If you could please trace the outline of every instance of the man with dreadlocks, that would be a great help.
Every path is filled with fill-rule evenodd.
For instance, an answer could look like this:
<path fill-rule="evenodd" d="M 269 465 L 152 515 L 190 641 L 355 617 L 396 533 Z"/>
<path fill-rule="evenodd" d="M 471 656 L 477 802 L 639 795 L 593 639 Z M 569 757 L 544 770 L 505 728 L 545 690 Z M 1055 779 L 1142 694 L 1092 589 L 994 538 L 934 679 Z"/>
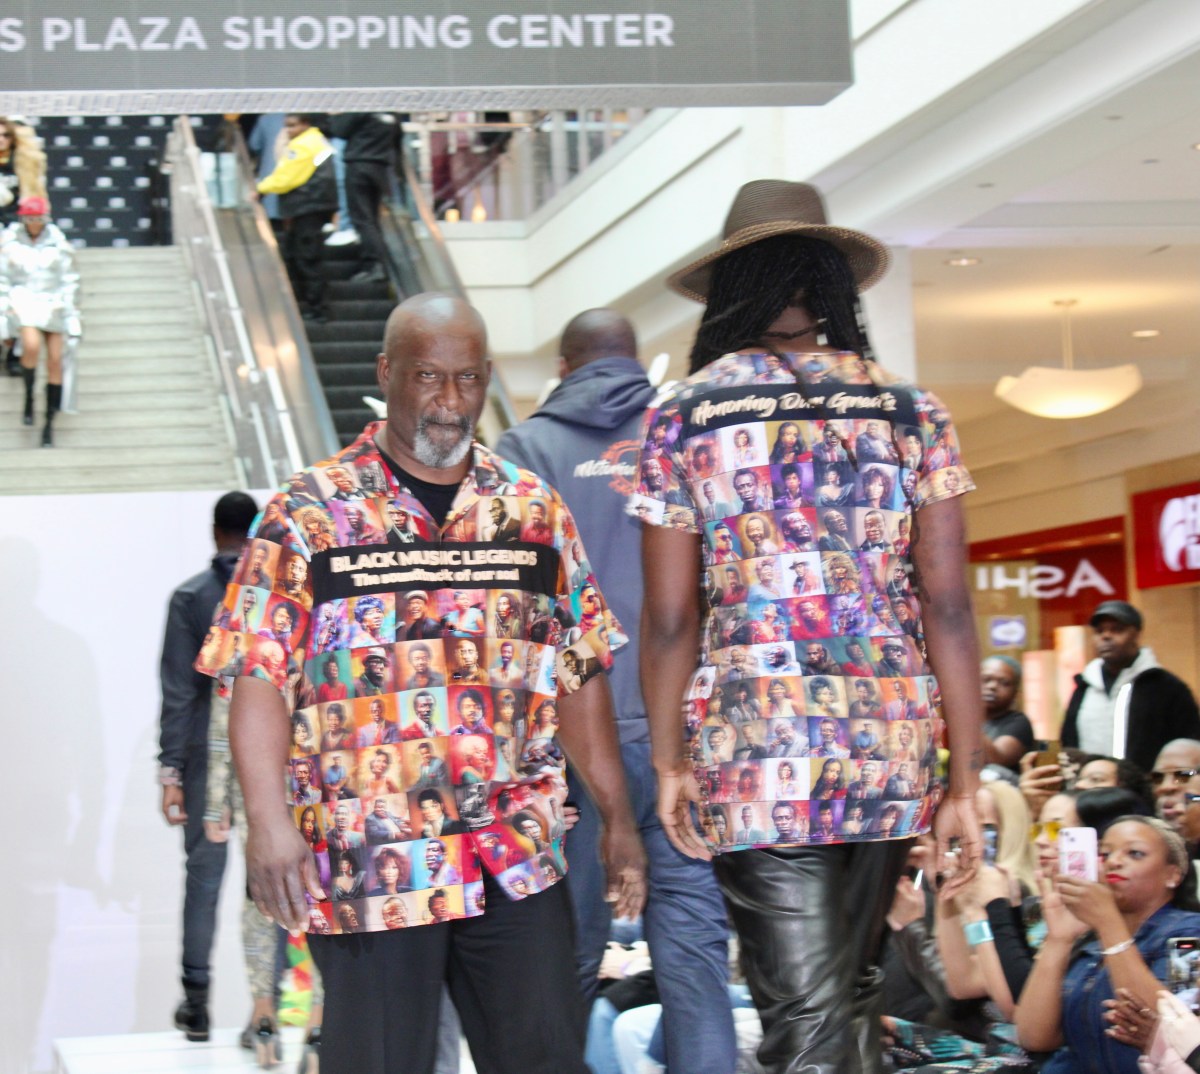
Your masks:
<path fill-rule="evenodd" d="M 876 365 L 861 317 L 858 293 L 881 278 L 889 260 L 885 247 L 867 235 L 827 224 L 819 193 L 807 184 L 762 179 L 741 188 L 728 215 L 721 247 L 671 277 L 672 288 L 706 305 L 687 379 L 654 402 L 644 427 L 658 431 L 657 451 L 668 479 L 661 490 L 642 485 L 630 499 L 630 511 L 643 521 L 644 604 L 641 667 L 660 789 L 659 815 L 668 837 L 686 855 L 715 859 L 714 868 L 740 937 L 743 966 L 764 1027 L 758 1059 L 769 1072 L 880 1072 L 878 958 L 886 912 L 913 838 L 929 827 L 930 760 L 906 766 L 904 796 L 880 799 L 896 819 L 887 837 L 867 834 L 847 842 L 830 827 L 815 839 L 818 825 L 797 824 L 780 842 L 731 846 L 706 841 L 700 830 L 712 832 L 711 777 L 702 747 L 706 728 L 724 717 L 705 715 L 714 668 L 729 666 L 729 652 L 697 582 L 714 559 L 712 530 L 690 499 L 698 483 L 687 467 L 697 437 L 716 444 L 715 475 L 753 476 L 757 488 L 781 479 L 772 465 L 746 467 L 723 450 L 742 426 L 769 444 L 783 422 L 796 423 L 813 453 L 791 464 L 801 469 L 801 512 L 816 521 L 814 463 L 839 462 L 858 478 L 868 462 L 904 493 L 887 503 L 838 507 L 846 536 L 821 540 L 823 603 L 852 601 L 862 614 L 827 616 L 826 635 L 803 642 L 830 654 L 819 700 L 807 700 L 810 736 L 821 722 L 837 724 L 837 741 L 850 741 L 848 700 L 862 679 L 876 697 L 885 695 L 874 669 L 855 664 L 853 677 L 843 665 L 851 658 L 899 644 L 912 656 L 901 680 L 910 696 L 933 696 L 936 669 L 952 746 L 949 791 L 935 819 L 942 897 L 951 897 L 973 877 L 982 845 L 972 803 L 983 762 L 977 644 L 965 573 L 965 533 L 959 495 L 972 488 L 948 415 L 937 398 Z M 885 586 L 898 567 L 910 574 L 922 613 L 912 637 L 901 635 Z M 769 760 L 755 760 L 745 747 L 764 738 L 758 717 L 737 729 L 735 752 L 760 787 L 769 786 Z M 887 533 L 906 520 L 912 537 L 903 554 L 865 538 L 866 515 L 883 515 Z M 898 441 L 915 430 L 924 449 L 911 472 L 902 467 Z M 916 736 L 927 742 L 942 729 L 940 712 L 914 716 Z M 743 548 L 745 577 L 786 556 L 751 555 Z M 782 528 L 776 514 L 743 498 L 738 514 L 757 511 Z M 861 760 L 845 759 L 846 781 L 861 779 Z M 680 498 L 693 507 L 692 526 L 679 527 Z M 771 674 L 749 660 L 742 677 Z M 679 714 L 684 697 L 692 698 L 689 724 Z M 741 614 L 725 593 L 722 615 Z M 813 758 L 810 780 L 818 779 L 822 760 Z"/>

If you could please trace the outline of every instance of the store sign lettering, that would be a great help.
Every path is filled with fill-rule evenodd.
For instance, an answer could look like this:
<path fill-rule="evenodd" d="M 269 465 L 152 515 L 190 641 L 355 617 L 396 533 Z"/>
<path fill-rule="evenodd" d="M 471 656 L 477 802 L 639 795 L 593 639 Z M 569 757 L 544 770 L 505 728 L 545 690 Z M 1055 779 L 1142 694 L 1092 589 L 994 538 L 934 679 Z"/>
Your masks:
<path fill-rule="evenodd" d="M 1116 593 L 1115 588 L 1089 560 L 1081 558 L 1068 578 L 1067 572 L 1061 567 L 1047 564 L 1011 569 L 1002 564 L 976 565 L 976 590 L 981 591 L 1015 590 L 1019 597 L 1044 600 L 1062 597 L 1072 598 L 1082 590 L 1093 590 L 1099 595 L 1110 597 Z"/>

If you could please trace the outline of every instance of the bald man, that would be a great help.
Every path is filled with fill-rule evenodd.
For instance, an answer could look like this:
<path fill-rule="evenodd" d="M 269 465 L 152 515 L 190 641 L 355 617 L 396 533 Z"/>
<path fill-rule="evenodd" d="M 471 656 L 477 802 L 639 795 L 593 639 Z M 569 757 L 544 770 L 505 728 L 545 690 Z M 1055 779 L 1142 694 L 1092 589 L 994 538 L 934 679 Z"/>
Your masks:
<path fill-rule="evenodd" d="M 473 1052 L 498 1074 L 522 1074 L 536 1068 L 583 1074 L 584 1021 L 574 986 L 571 908 L 564 884 L 520 895 L 486 864 L 482 880 L 464 878 L 476 846 L 476 833 L 459 829 L 441 839 L 446 871 L 430 866 L 430 844 L 401 844 L 399 853 L 414 864 L 413 882 L 438 886 L 439 912 L 409 915 L 407 928 L 390 928 L 372 906 L 363 905 L 353 930 L 340 923 L 318 877 L 336 870 L 303 838 L 279 793 L 279 771 L 287 762 L 290 735 L 284 672 L 263 667 L 234 681 L 229 733 L 248 816 L 247 875 L 258 908 L 288 928 L 311 928 L 306 896 L 316 900 L 339 934 L 311 936 L 310 948 L 327 987 L 320 1060 L 324 1074 L 376 1074 L 433 1069 L 442 986 L 448 983 Z M 410 549 L 433 557 L 467 543 L 474 552 L 480 543 L 458 520 L 484 517 L 499 478 L 528 492 L 511 494 L 517 508 L 536 495 L 565 533 L 573 528 L 568 508 L 537 474 L 518 471 L 474 439 L 491 373 L 484 324 L 476 311 L 454 295 L 420 294 L 405 301 L 390 316 L 376 370 L 387 413 L 326 464 L 297 474 L 291 484 L 318 489 L 317 472 L 350 463 L 362 481 L 421 517 Z M 639 914 L 644 898 L 645 862 L 625 784 L 605 669 L 618 642 L 602 624 L 586 636 L 595 667 L 557 685 L 558 739 L 600 802 L 607 834 L 603 851 L 610 893 L 622 913 Z M 306 653 L 312 621 L 366 588 L 403 605 L 432 571 L 361 573 L 337 569 L 352 552 L 338 543 L 310 549 L 313 605 L 299 616 L 294 651 Z M 569 585 L 558 549 L 538 545 L 535 568 L 503 581 L 503 591 L 534 602 L 575 606 L 595 579 L 586 573 Z M 443 764 L 434 789 L 450 814 L 467 787 L 460 768 Z M 567 792 L 560 764 L 547 749 L 537 793 L 561 803 Z M 362 847 L 361 812 L 343 802 L 350 847 Z M 353 545 L 353 555 L 395 556 L 382 533 L 374 544 Z M 419 744 L 431 755 L 452 756 L 448 733 Z M 474 588 L 498 587 L 493 571 L 467 569 Z M 491 801 L 515 785 L 498 778 L 487 787 Z M 481 668 L 478 652 L 462 652 L 456 666 Z M 427 645 L 396 640 L 396 625 L 380 625 L 388 643 Z M 561 663 L 569 642 L 563 637 L 548 655 Z M 530 1006 L 528 989 L 512 989 L 514 979 L 534 989 L 540 1002 Z M 394 692 L 377 699 L 396 711 L 402 699 Z M 283 494 L 276 501 L 286 513 L 296 510 L 295 501 Z M 561 837 L 555 837 L 547 853 L 562 854 Z"/>
<path fill-rule="evenodd" d="M 663 430 L 642 433 L 642 415 L 654 392 L 636 357 L 636 337 L 630 321 L 612 309 L 590 309 L 574 317 L 563 330 L 558 367 L 561 383 L 529 419 L 505 432 L 496 446 L 499 454 L 546 477 L 564 498 L 576 521 L 594 571 L 632 645 L 616 659 L 611 675 L 622 754 L 641 831 L 651 863 L 646 929 L 662 1004 L 668 1069 L 696 1074 L 728 1074 L 736 1064 L 736 1048 L 726 988 L 726 913 L 709 863 L 687 859 L 669 845 L 657 820 L 646 711 L 637 676 L 637 650 L 642 598 L 639 526 L 623 514 L 624 498 L 637 482 L 636 464 L 643 435 L 662 440 L 655 466 L 668 466 L 672 447 Z M 573 781 L 571 793 L 580 806 L 581 820 L 571 833 L 571 889 L 576 918 L 579 980 L 586 999 L 594 998 L 611 918 L 598 865 L 599 823 L 594 809 Z"/>

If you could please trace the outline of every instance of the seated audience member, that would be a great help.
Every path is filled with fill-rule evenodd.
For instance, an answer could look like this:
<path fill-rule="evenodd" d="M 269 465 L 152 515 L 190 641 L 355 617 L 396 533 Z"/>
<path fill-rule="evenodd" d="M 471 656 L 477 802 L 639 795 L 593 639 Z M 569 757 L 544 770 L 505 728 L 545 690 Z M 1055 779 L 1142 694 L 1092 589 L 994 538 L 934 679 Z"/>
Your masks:
<path fill-rule="evenodd" d="M 1200 935 L 1200 917 L 1191 883 L 1186 883 L 1190 863 L 1182 838 L 1160 820 L 1130 815 L 1111 823 L 1100 842 L 1102 881 L 1092 882 L 1061 874 L 1043 882 L 1042 910 L 1048 933 L 1022 993 L 1015 1017 L 1020 1042 L 1028 1051 L 1055 1052 L 1043 1067 L 1044 1074 L 1074 1074 L 1103 1069 L 1121 1074 L 1138 1074 L 1137 1051 L 1125 1042 L 1120 1024 L 1113 1035 L 1105 1031 L 1105 1001 L 1113 998 L 1117 989 L 1127 989 L 1144 1005 L 1151 1003 L 1166 975 L 1169 937 Z"/>
<path fill-rule="evenodd" d="M 1118 787 L 1129 791 L 1143 801 L 1149 809 L 1148 815 L 1154 815 L 1155 807 L 1154 792 L 1149 775 L 1132 761 L 1097 755 L 1087 755 L 1081 762 L 1073 786 L 1079 792 L 1104 787 Z"/>

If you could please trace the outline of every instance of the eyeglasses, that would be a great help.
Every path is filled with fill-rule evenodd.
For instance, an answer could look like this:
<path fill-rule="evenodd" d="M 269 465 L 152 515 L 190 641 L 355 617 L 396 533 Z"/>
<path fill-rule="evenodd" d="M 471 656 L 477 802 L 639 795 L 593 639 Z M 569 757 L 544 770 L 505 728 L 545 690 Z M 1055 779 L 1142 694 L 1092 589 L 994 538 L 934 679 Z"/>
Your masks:
<path fill-rule="evenodd" d="M 1184 785 L 1197 775 L 1200 769 L 1194 768 L 1188 768 L 1164 771 L 1153 771 L 1150 775 L 1151 782 L 1155 787 L 1159 787 L 1169 780 L 1176 786 Z"/>
<path fill-rule="evenodd" d="M 1046 822 L 1036 822 L 1030 825 L 1030 840 L 1035 841 L 1044 833 L 1049 841 L 1056 842 L 1059 832 L 1064 826 L 1061 822 L 1055 821 L 1050 821 Z"/>

